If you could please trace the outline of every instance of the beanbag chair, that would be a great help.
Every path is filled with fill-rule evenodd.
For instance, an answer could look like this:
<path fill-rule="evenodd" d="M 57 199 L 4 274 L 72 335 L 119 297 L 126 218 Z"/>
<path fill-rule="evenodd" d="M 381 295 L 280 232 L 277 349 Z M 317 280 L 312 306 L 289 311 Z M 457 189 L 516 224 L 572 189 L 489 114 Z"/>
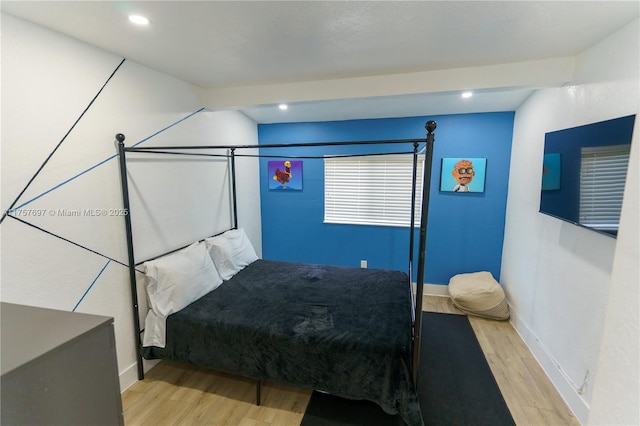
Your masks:
<path fill-rule="evenodd" d="M 510 315 L 504 292 L 499 283 L 495 280 L 490 272 L 482 271 L 482 272 L 459 274 L 451 278 L 448 287 L 449 293 L 453 303 L 457 308 L 468 314 L 491 319 L 504 320 L 508 319 Z"/>

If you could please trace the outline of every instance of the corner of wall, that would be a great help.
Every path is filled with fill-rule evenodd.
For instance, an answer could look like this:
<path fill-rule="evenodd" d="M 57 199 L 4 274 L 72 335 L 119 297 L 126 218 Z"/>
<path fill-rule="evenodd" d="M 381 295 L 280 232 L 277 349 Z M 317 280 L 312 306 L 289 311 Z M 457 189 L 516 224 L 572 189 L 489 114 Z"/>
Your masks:
<path fill-rule="evenodd" d="M 122 393 L 124 392 L 138 381 L 137 368 L 137 363 L 133 363 L 128 367 L 122 370 L 119 375 L 120 391 Z M 160 360 L 154 360 L 148 361 L 144 360 L 143 363 L 144 373 L 146 374 L 153 368 L 160 363 Z"/>

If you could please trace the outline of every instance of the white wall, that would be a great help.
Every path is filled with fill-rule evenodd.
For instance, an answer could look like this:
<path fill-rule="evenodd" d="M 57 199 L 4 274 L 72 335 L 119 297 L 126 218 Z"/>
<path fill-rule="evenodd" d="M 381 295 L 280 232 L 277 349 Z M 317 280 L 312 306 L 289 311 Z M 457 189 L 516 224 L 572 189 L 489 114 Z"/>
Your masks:
<path fill-rule="evenodd" d="M 631 173 L 626 188 L 622 222 L 617 240 L 538 213 L 544 139 L 547 132 L 638 113 L 639 99 L 639 49 L 638 24 L 637 20 L 584 52 L 577 58 L 574 83 L 567 87 L 539 90 L 517 110 L 515 118 L 501 279 L 512 308 L 512 322 L 580 421 L 587 423 L 590 406 L 599 407 L 593 418 L 595 423 L 612 424 L 639 424 L 638 407 L 638 271 L 640 267 L 638 252 L 638 172 Z M 637 122 L 630 170 L 640 168 Z M 620 402 L 634 404 L 623 409 L 613 402 L 623 395 Z M 627 325 L 618 329 L 620 322 Z"/>
<path fill-rule="evenodd" d="M 71 216 L 62 214 L 99 209 L 120 209 L 122 204 L 118 166 L 114 141 L 116 132 L 126 134 L 128 147 L 175 123 L 180 122 L 145 142 L 145 146 L 166 145 L 257 144 L 257 125 L 239 112 L 194 112 L 201 109 L 197 89 L 182 81 L 126 60 L 15 206 L 23 206 L 16 213 L 24 220 L 123 263 L 127 263 L 123 216 Z M 109 53 L 16 18 L 2 14 L 2 209 L 7 209 L 95 96 L 122 59 Z M 76 311 L 114 317 L 118 360 L 122 389 L 136 380 L 134 334 L 127 268 L 117 263 L 44 233 L 8 217 L 2 222 L 1 301 L 72 311 L 81 299 Z M 129 170 L 133 221 L 137 261 L 231 227 L 227 166 L 213 160 L 184 161 L 152 158 L 132 160 Z M 261 248 L 259 181 L 257 160 L 238 161 L 240 226 L 245 227 L 259 255 Z"/>

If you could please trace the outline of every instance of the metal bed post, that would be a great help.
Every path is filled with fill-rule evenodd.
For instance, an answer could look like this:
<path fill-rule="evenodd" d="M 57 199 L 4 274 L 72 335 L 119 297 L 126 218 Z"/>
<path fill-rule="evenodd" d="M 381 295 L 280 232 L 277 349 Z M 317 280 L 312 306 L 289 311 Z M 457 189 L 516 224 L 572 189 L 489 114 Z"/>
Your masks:
<path fill-rule="evenodd" d="M 415 215 L 416 194 L 417 176 L 418 153 L 419 141 L 414 141 L 412 178 L 411 208 L 410 227 L 409 257 L 409 266 L 408 270 L 409 274 L 410 294 L 412 303 L 412 328 L 415 324 L 415 297 L 413 293 L 412 284 L 413 268 L 414 246 Z"/>
<path fill-rule="evenodd" d="M 230 166 L 231 170 L 230 174 L 232 197 L 232 203 L 233 217 L 234 229 L 238 229 L 237 201 L 236 180 L 235 153 L 235 148 L 230 148 Z M 256 405 L 259 406 L 261 405 L 261 381 L 259 378 L 256 382 Z"/>
<path fill-rule="evenodd" d="M 231 176 L 230 176 L 232 188 L 232 203 L 233 217 L 234 229 L 238 228 L 237 202 L 236 183 L 236 178 L 235 155 L 235 148 L 230 148 L 230 156 Z"/>
<path fill-rule="evenodd" d="M 256 385 L 256 405 L 259 406 L 261 405 L 261 387 L 262 381 L 259 379 L 258 378 Z"/>
<path fill-rule="evenodd" d="M 410 225 L 411 231 L 410 236 L 409 259 L 409 268 L 411 272 L 413 262 L 414 248 L 414 239 L 415 217 L 416 192 L 417 180 L 417 174 L 418 154 L 419 142 L 414 141 L 413 146 L 414 146 L 413 155 L 412 183 L 411 206 L 411 212 Z"/>
<path fill-rule="evenodd" d="M 117 133 L 116 137 L 118 147 L 123 204 L 125 215 L 125 228 L 127 241 L 128 257 L 128 263 L 133 309 L 133 317 L 136 348 L 136 353 L 138 380 L 144 380 L 144 372 L 141 353 L 141 345 L 139 316 L 138 305 L 137 289 L 135 271 L 135 262 L 133 244 L 129 196 L 126 168 L 126 161 L 124 147 L 125 134 Z"/>
<path fill-rule="evenodd" d="M 416 289 L 415 324 L 414 330 L 415 336 L 413 352 L 413 375 L 414 383 L 417 383 L 418 368 L 420 357 L 420 338 L 422 318 L 423 295 L 426 245 L 428 211 L 433 152 L 434 137 L 433 132 L 437 126 L 435 120 L 430 120 L 424 125 L 427 131 L 426 146 L 425 168 L 423 177 L 421 217 L 419 249 L 419 256 L 417 272 Z"/>

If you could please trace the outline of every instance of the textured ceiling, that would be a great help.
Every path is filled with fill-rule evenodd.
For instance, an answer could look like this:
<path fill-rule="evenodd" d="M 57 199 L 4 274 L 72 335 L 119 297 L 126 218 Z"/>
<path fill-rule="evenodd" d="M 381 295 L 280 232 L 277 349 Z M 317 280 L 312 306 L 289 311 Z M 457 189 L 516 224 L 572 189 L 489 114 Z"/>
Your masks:
<path fill-rule="evenodd" d="M 5 12 L 47 27 L 186 81 L 202 89 L 206 99 L 216 97 L 216 105 L 204 105 L 214 108 L 239 108 L 259 122 L 308 120 L 317 117 L 340 119 L 371 115 L 390 116 L 397 114 L 422 115 L 421 109 L 431 101 L 447 105 L 450 101 L 459 104 L 454 86 L 417 88 L 411 93 L 391 87 L 381 91 L 373 91 L 365 78 L 374 76 L 407 75 L 407 79 L 430 77 L 422 73 L 453 69 L 471 70 L 475 67 L 572 57 L 638 17 L 638 1 L 501 2 L 483 1 L 284 1 L 66 1 L 3 1 L 0 6 Z M 539 82 L 527 83 L 524 74 L 513 94 L 496 84 L 484 85 L 484 89 L 495 88 L 491 97 L 480 103 L 515 108 Z M 328 88 L 331 81 L 348 82 L 352 89 L 362 82 L 362 92 L 354 90 L 347 96 L 318 96 L 310 87 L 310 82 L 320 82 Z M 301 108 L 295 120 L 291 108 L 287 119 L 274 116 L 278 95 L 284 101 L 298 101 Z M 151 20 L 149 27 L 134 27 L 125 19 L 129 13 L 143 14 Z M 247 86 L 255 87 L 256 98 L 239 97 L 234 88 L 246 90 Z M 461 79 L 459 90 L 475 88 L 464 87 Z M 466 112 L 469 103 L 458 111 Z M 478 104 L 476 110 L 488 107 Z"/>

